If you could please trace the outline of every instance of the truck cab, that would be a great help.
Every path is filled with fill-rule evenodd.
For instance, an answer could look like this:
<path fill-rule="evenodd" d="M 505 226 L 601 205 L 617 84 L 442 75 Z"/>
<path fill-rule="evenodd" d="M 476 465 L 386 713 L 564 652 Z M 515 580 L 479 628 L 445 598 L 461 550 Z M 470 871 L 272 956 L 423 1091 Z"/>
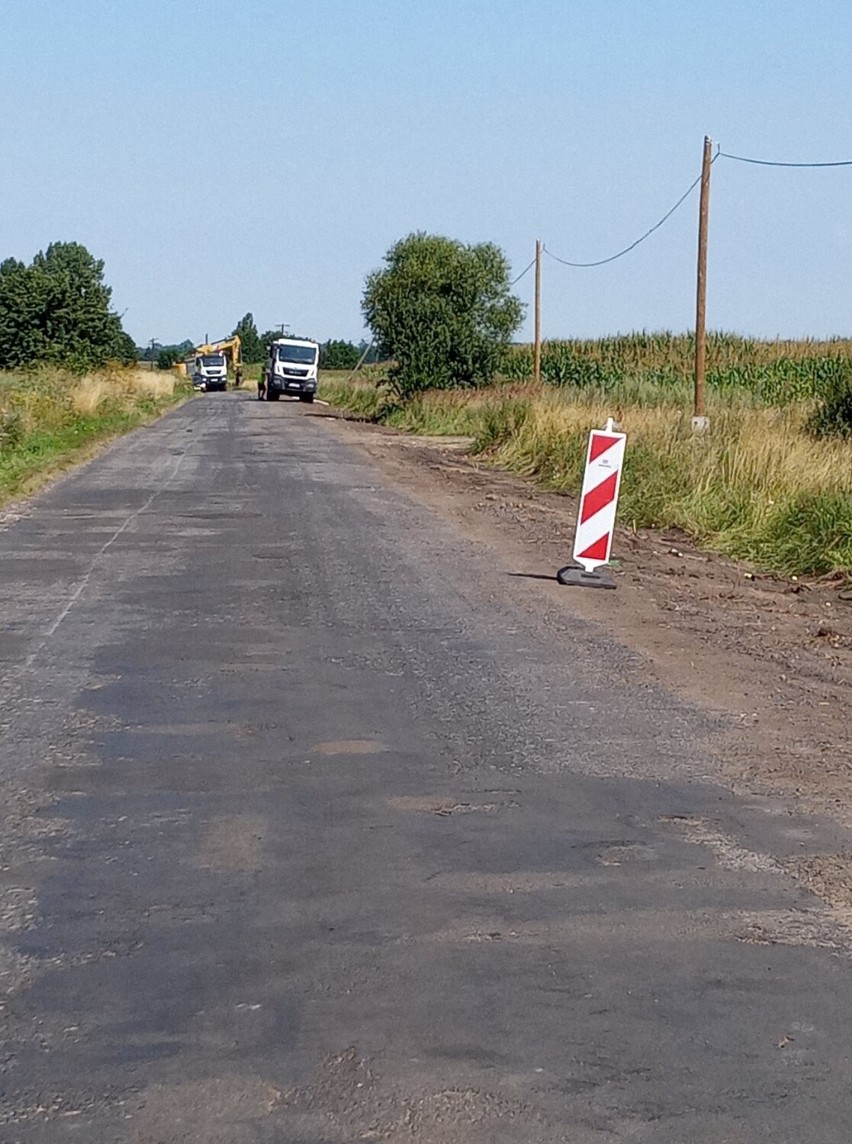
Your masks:
<path fill-rule="evenodd" d="M 282 337 L 273 341 L 270 345 L 265 373 L 266 379 L 266 400 L 277 401 L 283 393 L 296 396 L 303 402 L 313 402 L 317 390 L 318 376 L 319 344 L 314 341 Z"/>

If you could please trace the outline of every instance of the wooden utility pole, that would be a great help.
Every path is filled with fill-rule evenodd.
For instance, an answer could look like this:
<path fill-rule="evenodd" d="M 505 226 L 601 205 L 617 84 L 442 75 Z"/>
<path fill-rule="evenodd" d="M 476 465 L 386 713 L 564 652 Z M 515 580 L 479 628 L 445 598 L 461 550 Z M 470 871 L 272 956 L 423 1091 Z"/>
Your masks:
<path fill-rule="evenodd" d="M 356 364 L 349 374 L 346 379 L 346 384 L 352 381 L 352 380 L 365 361 L 373 347 L 374 344 L 372 339 L 361 354 Z"/>
<path fill-rule="evenodd" d="M 707 429 L 707 420 L 705 394 L 706 342 L 706 284 L 709 205 L 712 141 L 709 136 L 705 136 L 704 142 L 700 194 L 696 308 L 694 397 L 693 425 L 694 429 Z"/>
<path fill-rule="evenodd" d="M 541 381 L 541 265 L 542 245 L 541 240 L 536 240 L 535 259 L 535 291 L 534 314 L 534 382 L 539 385 Z"/>

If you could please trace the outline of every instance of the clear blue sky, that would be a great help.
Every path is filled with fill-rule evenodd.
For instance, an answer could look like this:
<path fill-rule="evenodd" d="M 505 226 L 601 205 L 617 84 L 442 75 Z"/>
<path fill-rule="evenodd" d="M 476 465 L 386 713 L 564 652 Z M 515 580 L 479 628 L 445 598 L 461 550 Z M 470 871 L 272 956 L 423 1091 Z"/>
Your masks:
<path fill-rule="evenodd" d="M 519 272 L 530 260 L 537 236 L 562 257 L 583 260 L 606 256 L 634 239 L 670 207 L 698 173 L 705 133 L 733 153 L 794 161 L 852 159 L 852 2 L 841 0 L 227 0 L 0 0 L 0 103 L 4 110 L 0 255 L 27 259 L 53 240 L 79 240 L 101 259 L 127 329 L 139 342 L 222 336 L 250 309 L 262 329 L 284 322 L 307 336 L 360 338 L 362 281 L 396 239 L 419 228 L 471 242 L 495 240 Z M 760 336 L 852 334 L 852 170 L 767 170 L 719 159 L 712 171 L 708 324 Z M 545 261 L 543 327 L 547 337 L 604 334 L 643 328 L 685 330 L 693 324 L 697 202 L 696 195 L 638 251 L 605 268 L 576 271 Z M 526 302 L 533 296 L 531 273 L 517 287 Z"/>

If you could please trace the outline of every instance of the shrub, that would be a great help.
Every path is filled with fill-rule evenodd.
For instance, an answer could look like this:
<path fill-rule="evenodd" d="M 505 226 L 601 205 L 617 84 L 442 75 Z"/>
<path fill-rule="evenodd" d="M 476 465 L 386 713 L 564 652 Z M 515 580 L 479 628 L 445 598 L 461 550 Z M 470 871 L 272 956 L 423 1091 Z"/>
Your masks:
<path fill-rule="evenodd" d="M 817 438 L 830 437 L 846 438 L 852 436 L 852 372 L 847 364 L 846 370 L 835 372 L 830 378 L 822 396 L 808 421 L 807 427 L 811 434 Z"/>

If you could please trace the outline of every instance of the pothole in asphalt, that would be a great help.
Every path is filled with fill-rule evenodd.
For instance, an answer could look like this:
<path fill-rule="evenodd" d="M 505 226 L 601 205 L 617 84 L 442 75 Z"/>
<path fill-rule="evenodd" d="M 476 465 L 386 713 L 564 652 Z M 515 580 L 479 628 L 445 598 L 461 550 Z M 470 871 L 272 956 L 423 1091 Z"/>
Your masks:
<path fill-rule="evenodd" d="M 621 866 L 633 862 L 647 862 L 656 859 L 656 853 L 652 848 L 643 844 L 628 844 L 611 846 L 599 854 L 596 860 L 599 865 L 606 866 Z"/>

